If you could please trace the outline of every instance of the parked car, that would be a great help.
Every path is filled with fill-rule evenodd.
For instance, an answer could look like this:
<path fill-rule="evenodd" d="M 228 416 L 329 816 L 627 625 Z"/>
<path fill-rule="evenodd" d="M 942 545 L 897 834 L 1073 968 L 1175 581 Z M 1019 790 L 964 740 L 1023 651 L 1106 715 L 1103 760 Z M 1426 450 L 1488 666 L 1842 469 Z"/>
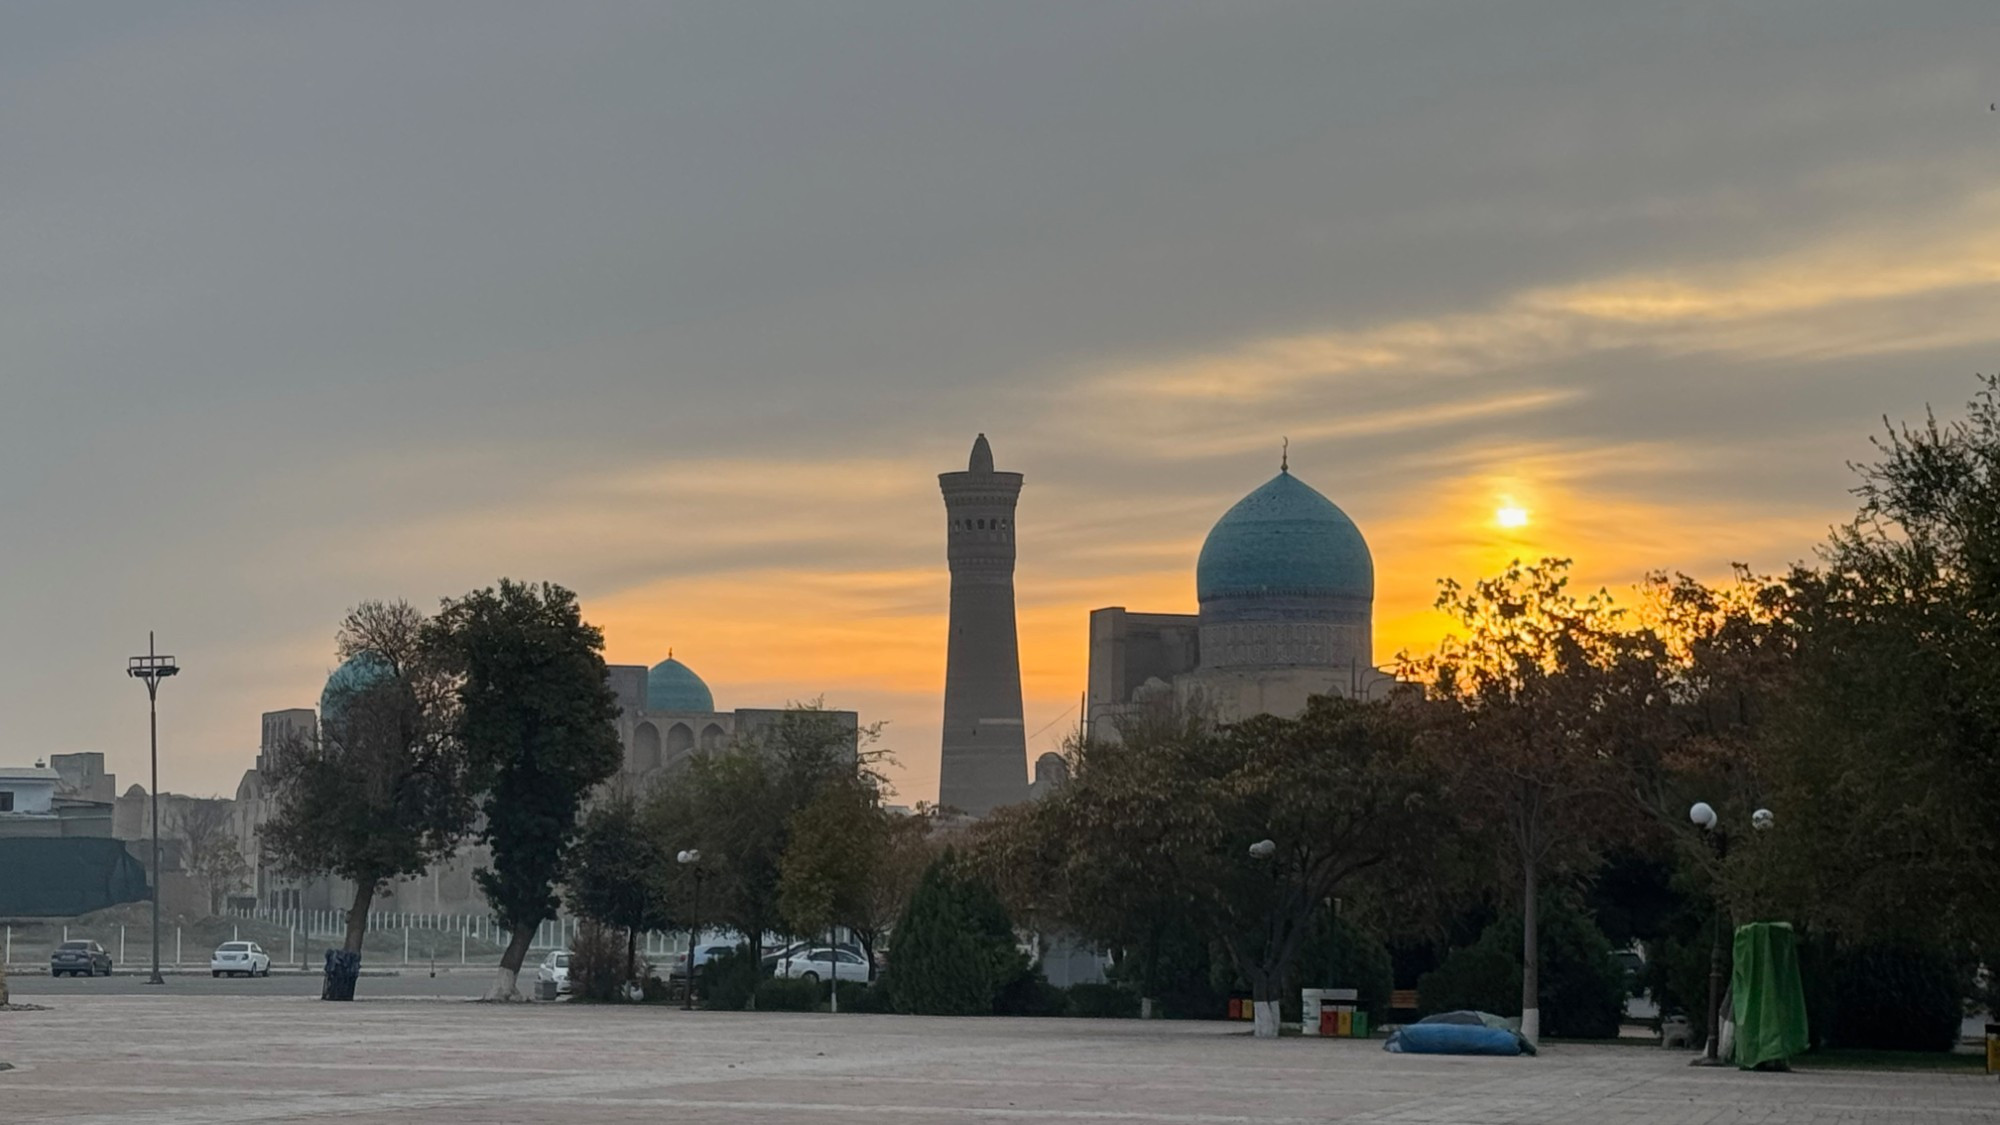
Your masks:
<path fill-rule="evenodd" d="M 112 958 L 95 940 L 70 940 L 63 942 L 52 952 L 50 966 L 50 977 L 66 975 L 109 976 L 112 971 Z"/>
<path fill-rule="evenodd" d="M 221 944 L 212 955 L 211 964 L 212 977 L 220 977 L 224 975 L 269 976 L 271 959 L 255 942 L 232 941 Z"/>
<path fill-rule="evenodd" d="M 737 946 L 717 943 L 696 947 L 696 959 L 695 963 L 697 970 L 714 960 L 717 956 L 734 952 Z M 677 954 L 668 971 L 669 979 L 679 979 L 687 976 L 687 953 Z"/>
<path fill-rule="evenodd" d="M 817 982 L 829 978 L 866 984 L 870 978 L 867 960 L 858 952 L 842 948 L 817 947 L 794 954 L 780 963 L 778 975 L 810 982 Z"/>
<path fill-rule="evenodd" d="M 536 977 L 539 982 L 555 982 L 557 994 L 567 994 L 571 992 L 570 965 L 571 953 L 565 950 L 554 950 L 547 954 L 537 969 Z"/>
<path fill-rule="evenodd" d="M 821 942 L 800 941 L 766 953 L 762 959 L 762 967 L 766 974 L 784 976 L 784 965 L 797 956 L 815 949 L 828 948 L 827 943 Z M 833 947 L 845 950 L 860 956 L 863 952 L 858 946 L 848 943 L 843 943 Z"/>

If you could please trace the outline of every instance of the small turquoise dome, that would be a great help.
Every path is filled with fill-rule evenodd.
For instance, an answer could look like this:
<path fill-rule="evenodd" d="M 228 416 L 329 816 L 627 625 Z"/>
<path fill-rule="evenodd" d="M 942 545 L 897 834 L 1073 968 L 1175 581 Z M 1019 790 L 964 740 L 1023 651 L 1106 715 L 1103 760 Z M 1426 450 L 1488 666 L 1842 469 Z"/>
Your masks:
<path fill-rule="evenodd" d="M 1239 500 L 1212 528 L 1196 563 L 1198 601 L 1294 597 L 1373 600 L 1373 565 L 1368 546 L 1354 522 L 1330 500 L 1286 471 Z"/>
<path fill-rule="evenodd" d="M 327 678 L 320 700 L 320 715 L 323 720 L 338 712 L 341 701 L 346 697 L 365 690 L 395 675 L 392 665 L 386 660 L 372 652 L 363 651 L 346 660 Z"/>
<path fill-rule="evenodd" d="M 715 710 L 712 694 L 703 680 L 694 671 L 671 656 L 654 666 L 648 672 L 646 702 L 649 711 L 710 712 Z"/>

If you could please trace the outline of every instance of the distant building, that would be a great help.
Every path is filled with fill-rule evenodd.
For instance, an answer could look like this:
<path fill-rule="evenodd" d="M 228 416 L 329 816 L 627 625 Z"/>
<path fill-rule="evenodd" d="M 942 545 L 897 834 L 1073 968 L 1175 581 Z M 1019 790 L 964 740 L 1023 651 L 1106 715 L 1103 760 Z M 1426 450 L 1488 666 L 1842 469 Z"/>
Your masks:
<path fill-rule="evenodd" d="M 59 794 L 85 801 L 111 803 L 116 797 L 116 777 L 104 770 L 104 755 L 100 752 L 79 752 L 64 754 L 52 754 L 47 762 L 60 776 Z"/>
<path fill-rule="evenodd" d="M 1345 512 L 1285 468 L 1236 504 L 1211 528 L 1196 564 L 1197 614 L 1137 613 L 1116 606 L 1091 612 L 1087 720 L 1092 735 L 1115 738 L 1118 721 L 1149 709 L 1198 704 L 1226 721 L 1266 713 L 1289 716 L 1302 712 L 1310 695 L 1366 696 L 1393 680 L 1372 665 L 1373 562 L 1362 533 Z"/>
<path fill-rule="evenodd" d="M 318 717 L 312 708 L 292 708 L 262 713 L 259 749 L 255 768 L 267 776 L 286 765 L 287 757 L 316 737 Z"/>
<path fill-rule="evenodd" d="M 735 743 L 755 743 L 787 713 L 781 708 L 717 709 L 712 692 L 700 676 L 670 653 L 650 669 L 639 665 L 610 665 L 606 673 L 619 703 L 618 734 L 625 753 L 619 783 L 630 790 L 643 790 L 672 770 L 682 767 L 696 751 L 715 751 Z M 842 734 L 852 751 L 858 748 L 858 713 L 851 711 L 826 711 L 823 716 Z"/>
<path fill-rule="evenodd" d="M 607 788 L 639 793 L 685 763 L 694 753 L 759 741 L 787 712 L 778 708 L 717 710 L 712 693 L 700 676 L 671 655 L 651 668 L 639 665 L 608 665 L 607 678 L 620 706 L 614 724 L 623 752 L 623 767 Z M 384 670 L 365 654 L 341 665 L 329 676 L 318 710 L 299 708 L 263 713 L 258 761 L 239 781 L 234 804 L 238 845 L 250 866 L 258 906 L 283 909 L 343 909 L 352 902 L 353 888 L 345 879 L 289 879 L 280 874 L 264 851 L 258 829 L 278 812 L 270 772 L 291 752 L 319 736 L 319 720 L 345 691 L 360 687 Z M 452 857 L 417 876 L 392 883 L 374 898 L 374 910 L 483 915 L 489 909 L 472 873 L 491 861 L 487 848 L 469 841 Z M 821 712 L 852 751 L 858 747 L 858 715 L 854 711 Z"/>
<path fill-rule="evenodd" d="M 997 471 L 989 442 L 983 433 L 976 438 L 965 471 L 941 473 L 939 479 L 947 514 L 947 558 L 950 574 L 950 599 L 939 782 L 939 805 L 976 817 L 1029 796 L 1014 583 L 1016 552 L 1015 515 L 1023 474 Z"/>
<path fill-rule="evenodd" d="M 58 771 L 38 764 L 34 766 L 0 767 L 0 814 L 9 814 L 20 817 L 35 816 L 54 816 L 53 804 L 60 777 Z"/>

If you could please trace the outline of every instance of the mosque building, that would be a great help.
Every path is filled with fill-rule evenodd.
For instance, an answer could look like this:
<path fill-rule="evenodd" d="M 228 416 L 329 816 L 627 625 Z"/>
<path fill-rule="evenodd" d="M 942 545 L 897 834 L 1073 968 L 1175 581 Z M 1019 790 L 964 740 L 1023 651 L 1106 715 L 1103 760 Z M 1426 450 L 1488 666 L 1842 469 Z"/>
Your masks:
<path fill-rule="evenodd" d="M 671 652 L 656 665 L 607 665 L 607 678 L 619 704 L 614 722 L 623 751 L 623 766 L 605 790 L 641 793 L 696 752 L 755 743 L 787 713 L 783 708 L 718 709 L 707 683 Z M 343 879 L 319 878 L 302 881 L 282 879 L 264 854 L 257 829 L 278 811 L 267 781 L 273 768 L 296 747 L 319 735 L 320 724 L 338 716 L 342 698 L 391 673 L 387 664 L 365 652 L 341 664 L 327 679 L 317 712 L 304 708 L 265 713 L 259 756 L 239 785 L 234 808 L 240 852 L 250 861 L 252 888 L 259 906 L 312 909 L 342 909 L 352 901 L 353 887 Z M 375 899 L 376 910 L 483 915 L 488 908 L 472 874 L 491 859 L 484 847 L 468 839 L 454 855 L 415 877 L 390 883 Z M 858 713 L 833 710 L 821 712 L 850 745 L 858 748 Z"/>
<path fill-rule="evenodd" d="M 1290 473 L 1287 462 L 1279 474 L 1238 501 L 1211 528 L 1196 562 L 1197 614 L 1136 612 L 1117 605 L 1091 612 L 1087 705 L 1088 730 L 1094 735 L 1114 738 L 1119 720 L 1148 708 L 1173 704 L 1204 707 L 1223 721 L 1265 713 L 1291 717 L 1303 711 L 1309 696 L 1328 694 L 1364 698 L 1392 680 L 1372 662 L 1373 561 L 1367 543 L 1352 519 L 1325 496 Z"/>
<path fill-rule="evenodd" d="M 628 787 L 642 790 L 665 773 L 678 767 L 696 750 L 715 751 L 735 743 L 754 743 L 786 713 L 783 708 L 741 708 L 728 711 L 718 710 L 709 687 L 690 667 L 673 657 L 671 650 L 666 658 L 649 669 L 638 665 L 609 665 L 608 678 L 620 705 L 616 724 L 624 751 L 624 766 L 619 780 Z M 851 745 L 858 745 L 858 713 L 850 711 L 831 711 L 824 713 L 846 735 Z"/>

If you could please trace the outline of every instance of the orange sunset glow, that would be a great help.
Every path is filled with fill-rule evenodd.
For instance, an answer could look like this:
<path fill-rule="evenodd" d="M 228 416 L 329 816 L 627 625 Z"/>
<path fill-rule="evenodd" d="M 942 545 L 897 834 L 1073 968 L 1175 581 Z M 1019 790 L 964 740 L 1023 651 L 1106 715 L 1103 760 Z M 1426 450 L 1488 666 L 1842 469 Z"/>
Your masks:
<path fill-rule="evenodd" d="M 1572 558 L 1574 583 L 1624 596 L 1650 571 L 1779 570 L 1854 512 L 1851 471 L 1883 423 L 1961 402 L 2000 352 L 2000 157 L 1987 20 L 1900 12 L 1893 34 L 1860 13 L 1435 10 L 1318 5 L 907 9 L 808 5 L 777 21 L 750 5 L 618 7 L 616 18 L 494 0 L 477 33 L 427 7 L 284 6 L 250 15 L 174 5 L 125 24 L 46 4 L 8 23 L 9 86 L 0 311 L 9 345 L 0 406 L 0 704 L 12 741 L 0 764 L 96 749 L 125 786 L 147 765 L 145 697 L 121 671 L 152 629 L 186 671 L 161 692 L 162 787 L 230 795 L 256 758 L 262 712 L 315 705 L 343 612 L 367 598 L 424 606 L 510 576 L 574 588 L 616 664 L 684 660 L 727 710 L 818 699 L 882 724 L 901 801 L 937 796 L 950 591 L 940 473 L 964 469 L 975 433 L 1024 481 L 1013 530 L 1024 727 L 1030 761 L 1076 731 L 1093 608 L 1194 614 L 1196 559 L 1214 523 L 1281 466 L 1353 518 L 1373 560 L 1373 661 L 1438 644 L 1437 580 L 1492 576 L 1514 559 Z"/>

